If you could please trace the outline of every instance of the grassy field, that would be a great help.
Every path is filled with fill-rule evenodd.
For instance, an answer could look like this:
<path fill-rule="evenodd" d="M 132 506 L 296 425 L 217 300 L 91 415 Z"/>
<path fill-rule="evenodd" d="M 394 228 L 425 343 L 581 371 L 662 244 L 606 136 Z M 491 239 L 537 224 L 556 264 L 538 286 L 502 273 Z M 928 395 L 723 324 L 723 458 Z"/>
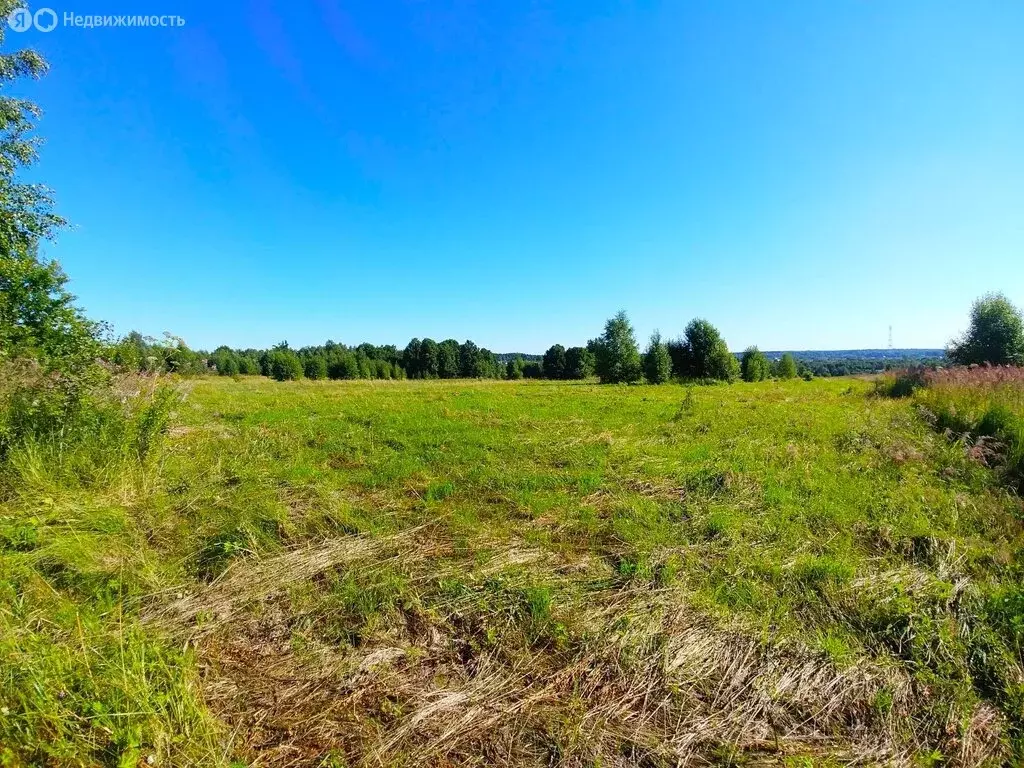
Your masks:
<path fill-rule="evenodd" d="M 999 765 L 1024 756 L 1024 591 L 1021 587 L 1021 501 L 965 446 L 930 428 L 912 401 L 873 397 L 868 381 L 818 380 L 685 388 L 529 382 L 276 382 L 219 378 L 190 382 L 161 451 L 132 465 L 51 461 L 23 452 L 0 516 L 0 765 L 250 764 L 263 766 L 446 765 L 905 764 Z"/>

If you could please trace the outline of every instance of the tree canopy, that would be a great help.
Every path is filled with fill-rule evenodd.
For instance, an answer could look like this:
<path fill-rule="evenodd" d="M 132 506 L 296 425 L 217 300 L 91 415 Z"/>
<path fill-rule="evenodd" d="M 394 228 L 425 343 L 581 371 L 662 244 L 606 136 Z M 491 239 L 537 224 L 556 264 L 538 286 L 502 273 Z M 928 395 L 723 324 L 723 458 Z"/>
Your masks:
<path fill-rule="evenodd" d="M 595 343 L 596 355 L 596 372 L 602 383 L 619 383 L 634 382 L 640 379 L 642 371 L 640 355 L 633 328 L 629 321 L 625 311 L 620 311 L 606 322 L 604 332 Z"/>
<path fill-rule="evenodd" d="M 741 362 L 741 374 L 744 381 L 751 382 L 757 382 L 767 379 L 771 374 L 771 366 L 767 357 L 755 346 L 751 346 L 744 351 Z"/>
<path fill-rule="evenodd" d="M 947 355 L 952 362 L 962 365 L 981 364 L 1005 365 L 1010 364 L 1024 365 L 1024 322 L 1021 311 L 1001 293 L 991 293 L 979 298 L 971 308 L 969 327 L 963 336 L 950 344 Z"/>
<path fill-rule="evenodd" d="M 668 381 L 672 372 L 672 362 L 667 347 L 662 341 L 660 333 L 656 330 L 651 338 L 643 359 L 644 373 L 648 382 L 652 384 L 660 384 Z"/>
<path fill-rule="evenodd" d="M 33 357 L 48 365 L 67 368 L 91 364 L 98 351 L 99 325 L 86 319 L 67 288 L 68 279 L 58 263 L 44 259 L 40 254 L 40 243 L 51 239 L 66 222 L 55 213 L 50 191 L 42 185 L 25 182 L 20 174 L 36 161 L 40 138 L 34 134 L 35 124 L 42 111 L 32 102 L 5 92 L 21 79 L 42 77 L 47 68 L 45 61 L 34 51 L 25 50 L 0 55 L 0 358 Z M 0 2 L 3 20 L 15 5 L 10 2 Z M 8 25 L 0 23 L 1 42 Z"/>
<path fill-rule="evenodd" d="M 795 378 L 798 374 L 798 366 L 795 358 L 790 352 L 785 352 L 775 365 L 775 374 L 778 379 L 790 379 Z"/>
<path fill-rule="evenodd" d="M 562 344 L 554 344 L 544 353 L 542 365 L 545 377 L 551 379 L 562 379 L 566 378 L 566 351 Z"/>
<path fill-rule="evenodd" d="M 686 326 L 684 338 L 671 343 L 669 349 L 673 362 L 673 372 L 682 379 L 706 379 L 732 381 L 739 376 L 739 363 L 729 349 L 716 327 L 706 320 L 697 317 Z"/>
<path fill-rule="evenodd" d="M 569 347 L 565 353 L 565 370 L 566 378 L 579 380 L 588 378 L 594 374 L 596 360 L 594 354 L 590 349 L 582 347 Z"/>

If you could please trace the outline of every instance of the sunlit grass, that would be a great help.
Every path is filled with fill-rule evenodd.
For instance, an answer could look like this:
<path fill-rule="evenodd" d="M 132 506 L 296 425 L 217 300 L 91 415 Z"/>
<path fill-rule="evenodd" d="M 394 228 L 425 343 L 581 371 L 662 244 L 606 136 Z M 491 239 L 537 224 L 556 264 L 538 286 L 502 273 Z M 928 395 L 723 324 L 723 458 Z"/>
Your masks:
<path fill-rule="evenodd" d="M 823 700 L 802 715 L 792 693 L 774 693 L 794 728 L 789 752 L 821 759 L 847 751 L 883 760 L 895 750 L 1000 760 L 1020 737 L 1022 604 L 1019 588 L 1020 505 L 992 472 L 921 420 L 910 401 L 870 397 L 869 384 L 845 379 L 681 388 L 534 382 L 293 382 L 221 378 L 194 382 L 157 465 L 136 478 L 73 491 L 42 485 L 6 502 L 1 525 L 6 583 L 25 608 L 3 614 L 7 627 L 36 626 L 88 679 L 119 680 L 140 714 L 125 716 L 117 736 L 95 731 L 86 711 L 92 692 L 69 699 L 25 698 L 23 673 L 4 682 L 10 710 L 74 711 L 76 726 L 59 734 L 66 749 L 89 742 L 126 755 L 214 755 L 225 743 L 199 704 L 192 653 L 173 651 L 189 636 L 212 687 L 205 697 L 238 738 L 227 752 L 273 764 L 294 753 L 308 760 L 411 762 L 431 753 L 438 696 L 454 708 L 447 759 L 461 763 L 500 735 L 463 710 L 485 683 L 501 687 L 528 673 L 520 688 L 500 688 L 522 730 L 505 746 L 567 763 L 627 752 L 657 762 L 719 748 L 762 751 L 752 691 L 789 665 L 822 665 L 820 675 L 852 675 L 843 698 Z M 714 714 L 715 665 L 749 641 L 753 674 L 735 707 L 750 723 Z M 697 721 L 672 731 L 665 716 L 712 706 L 705 746 L 682 738 Z M 308 700 L 247 670 L 275 667 L 334 698 Z M 703 660 L 664 666 L 674 640 L 694 634 Z M 651 713 L 619 689 L 634 673 L 649 681 Z M 132 650 L 115 676 L 111 641 L 123 637 Z M 286 718 L 283 701 L 291 701 L 287 735 L 266 731 L 266 718 Z M 80 651 L 76 613 L 99 623 Z M 42 729 L 9 731 L 16 746 L 41 738 Z M 630 732 L 619 711 L 645 720 L 648 731 Z M 622 677 L 593 690 L 599 667 Z M 316 733 L 298 715 L 318 707 Z M 397 664 L 370 681 L 360 669 Z M 4 648 L 28 668 L 36 656 Z M 166 741 L 171 731 L 192 734 L 182 742 Z M 709 685 L 712 697 L 685 702 Z M 597 741 L 580 738 L 600 723 Z"/>

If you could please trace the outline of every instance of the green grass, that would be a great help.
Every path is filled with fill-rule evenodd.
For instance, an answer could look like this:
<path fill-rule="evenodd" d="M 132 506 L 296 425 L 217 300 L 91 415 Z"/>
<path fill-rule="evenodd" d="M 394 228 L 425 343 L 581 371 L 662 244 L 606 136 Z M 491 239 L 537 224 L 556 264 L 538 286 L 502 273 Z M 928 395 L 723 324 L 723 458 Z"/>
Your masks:
<path fill-rule="evenodd" d="M 164 446 L 147 465 L 74 485 L 27 459 L 0 511 L 0 697 L 0 764 L 134 765 L 151 754 L 162 764 L 214 764 L 232 759 L 270 764 L 449 763 L 668 764 L 688 755 L 735 762 L 770 753 L 794 765 L 860 759 L 1000 763 L 1022 753 L 1024 594 L 1020 589 L 1021 505 L 994 473 L 920 419 L 912 401 L 875 398 L 864 381 L 818 380 L 684 388 L 532 382 L 291 382 L 221 378 L 193 381 Z"/>

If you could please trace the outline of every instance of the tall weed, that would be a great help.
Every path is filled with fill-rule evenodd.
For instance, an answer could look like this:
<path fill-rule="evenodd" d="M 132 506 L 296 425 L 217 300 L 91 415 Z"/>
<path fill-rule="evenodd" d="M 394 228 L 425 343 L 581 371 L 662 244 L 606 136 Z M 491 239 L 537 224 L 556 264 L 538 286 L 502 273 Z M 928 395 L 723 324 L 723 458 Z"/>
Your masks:
<path fill-rule="evenodd" d="M 938 429 L 959 437 L 966 437 L 973 441 L 972 450 L 980 458 L 986 460 L 996 457 L 1012 482 L 1020 484 L 1024 479 L 1024 366 L 963 366 L 934 370 L 923 368 L 909 369 L 876 381 L 876 392 L 893 397 L 914 396 L 927 419 Z"/>

